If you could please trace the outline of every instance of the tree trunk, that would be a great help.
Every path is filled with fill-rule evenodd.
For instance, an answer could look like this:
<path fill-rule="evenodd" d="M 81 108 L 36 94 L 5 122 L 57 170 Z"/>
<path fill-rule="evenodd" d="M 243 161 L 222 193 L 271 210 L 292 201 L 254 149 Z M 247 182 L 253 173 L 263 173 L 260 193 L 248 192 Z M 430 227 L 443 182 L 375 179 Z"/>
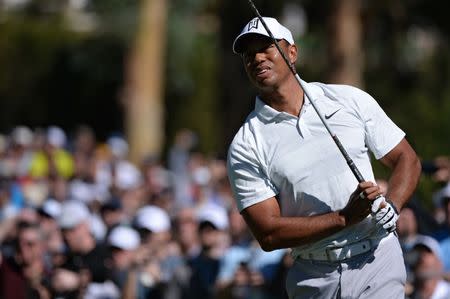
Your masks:
<path fill-rule="evenodd" d="M 164 111 L 163 96 L 166 40 L 167 0 L 147 0 L 142 2 L 141 12 L 138 31 L 133 49 L 130 56 L 127 68 L 128 70 L 126 80 L 124 104 L 125 108 L 125 125 L 126 133 L 130 146 L 130 157 L 131 161 L 138 163 L 147 155 L 159 155 L 162 149 L 164 136 Z"/>
<path fill-rule="evenodd" d="M 329 66 L 328 79 L 329 83 L 348 84 L 360 87 L 363 87 L 362 69 L 363 71 L 363 53 L 361 48 L 362 38 L 361 0 L 334 0 L 328 24 L 328 42 Z"/>

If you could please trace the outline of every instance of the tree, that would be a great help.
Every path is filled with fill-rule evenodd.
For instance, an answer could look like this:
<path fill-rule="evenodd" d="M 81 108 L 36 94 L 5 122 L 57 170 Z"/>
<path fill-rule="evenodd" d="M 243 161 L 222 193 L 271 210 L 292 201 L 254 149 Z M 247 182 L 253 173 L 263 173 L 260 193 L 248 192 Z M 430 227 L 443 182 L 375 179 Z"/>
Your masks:
<path fill-rule="evenodd" d="M 135 43 L 128 62 L 128 72 L 125 87 L 124 101 L 125 109 L 125 124 L 126 132 L 130 145 L 130 157 L 132 161 L 138 162 L 147 155 L 157 155 L 161 154 L 164 133 L 163 106 L 163 90 L 164 82 L 166 34 L 167 12 L 167 0 L 147 0 L 142 3 L 140 23 Z"/>
<path fill-rule="evenodd" d="M 361 11 L 361 0 L 334 0 L 332 6 L 331 13 L 328 18 L 328 42 L 329 68 L 328 81 L 334 83 L 347 84 L 362 87 L 363 83 L 362 73 L 363 67 L 363 53 L 361 47 L 362 32 Z"/>

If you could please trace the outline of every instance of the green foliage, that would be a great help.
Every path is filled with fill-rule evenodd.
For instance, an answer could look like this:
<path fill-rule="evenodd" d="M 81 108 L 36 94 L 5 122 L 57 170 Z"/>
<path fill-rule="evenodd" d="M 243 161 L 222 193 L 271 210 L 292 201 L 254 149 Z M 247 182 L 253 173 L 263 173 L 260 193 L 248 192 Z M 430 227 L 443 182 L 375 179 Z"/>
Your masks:
<path fill-rule="evenodd" d="M 0 71 L 0 130 L 7 133 L 14 125 L 23 124 L 34 126 L 45 126 L 51 124 L 58 124 L 70 130 L 82 123 L 88 124 L 96 128 L 101 137 L 114 130 L 122 128 L 120 111 L 116 98 L 122 82 L 124 46 L 122 41 L 113 35 L 81 34 L 66 29 L 59 18 L 50 18 L 43 21 L 38 19 L 28 19 L 25 23 L 21 17 L 11 18 L 0 27 L 0 63 L 2 67 Z M 108 116 L 108 124 L 101 119 Z"/>

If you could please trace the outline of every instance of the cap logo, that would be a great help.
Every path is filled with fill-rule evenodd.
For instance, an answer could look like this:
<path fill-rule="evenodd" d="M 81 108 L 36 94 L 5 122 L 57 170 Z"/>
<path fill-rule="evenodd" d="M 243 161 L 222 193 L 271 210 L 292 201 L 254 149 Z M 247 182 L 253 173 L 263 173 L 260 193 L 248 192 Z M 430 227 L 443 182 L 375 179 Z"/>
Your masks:
<path fill-rule="evenodd" d="M 257 29 L 258 28 L 259 20 L 260 19 L 256 19 L 252 20 L 249 22 L 247 31 L 249 31 L 253 28 Z"/>

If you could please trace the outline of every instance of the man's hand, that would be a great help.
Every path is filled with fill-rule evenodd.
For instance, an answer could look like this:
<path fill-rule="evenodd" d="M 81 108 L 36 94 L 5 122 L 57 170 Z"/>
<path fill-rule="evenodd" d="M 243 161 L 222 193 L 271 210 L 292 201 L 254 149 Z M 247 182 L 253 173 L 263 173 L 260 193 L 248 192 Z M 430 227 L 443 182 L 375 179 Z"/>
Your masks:
<path fill-rule="evenodd" d="M 385 200 L 385 206 L 378 211 L 375 215 L 376 223 L 381 226 L 389 232 L 391 232 L 395 231 L 396 227 L 396 223 L 398 219 L 399 215 L 398 211 L 394 205 L 391 201 L 387 200 L 386 202 Z"/>
<path fill-rule="evenodd" d="M 346 221 L 346 225 L 351 225 L 359 222 L 366 218 L 371 212 L 372 202 L 380 196 L 381 192 L 380 187 L 372 182 L 363 182 L 358 185 L 357 189 L 353 192 L 346 206 L 341 210 L 341 214 L 345 217 Z"/>

